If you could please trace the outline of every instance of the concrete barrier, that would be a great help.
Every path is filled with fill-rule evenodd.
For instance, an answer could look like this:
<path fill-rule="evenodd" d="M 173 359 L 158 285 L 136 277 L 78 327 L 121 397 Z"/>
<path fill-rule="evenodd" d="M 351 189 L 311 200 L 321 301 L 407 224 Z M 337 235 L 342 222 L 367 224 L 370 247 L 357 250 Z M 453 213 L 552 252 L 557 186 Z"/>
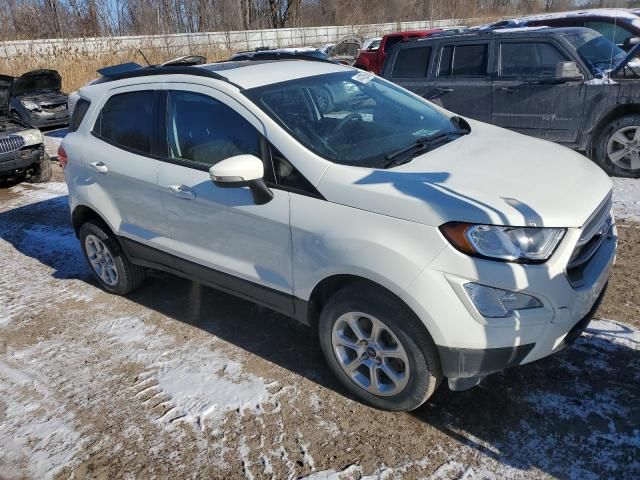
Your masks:
<path fill-rule="evenodd" d="M 165 48 L 176 54 L 187 54 L 200 47 L 210 47 L 234 51 L 254 49 L 258 47 L 285 47 L 309 45 L 319 46 L 326 43 L 334 43 L 344 36 L 356 34 L 365 37 L 380 36 L 395 31 L 459 26 L 470 23 L 471 19 L 446 19 L 446 20 L 402 22 L 344 26 L 331 26 L 219 32 L 212 32 L 160 35 L 33 40 L 0 42 L 0 55 L 9 58 L 17 56 L 38 54 L 45 56 L 55 55 L 64 52 L 85 54 L 124 51 L 139 48 Z"/>

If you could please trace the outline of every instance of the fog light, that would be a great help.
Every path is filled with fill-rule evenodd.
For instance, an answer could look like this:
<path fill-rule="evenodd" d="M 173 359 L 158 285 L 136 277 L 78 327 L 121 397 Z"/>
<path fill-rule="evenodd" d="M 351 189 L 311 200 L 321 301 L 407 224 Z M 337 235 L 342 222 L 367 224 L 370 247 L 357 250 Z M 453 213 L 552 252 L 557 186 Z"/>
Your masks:
<path fill-rule="evenodd" d="M 464 288 L 476 308 L 484 317 L 495 318 L 507 317 L 513 314 L 514 311 L 527 309 L 538 308 L 543 306 L 540 300 L 532 296 L 516 292 L 491 287 L 475 283 L 465 283 Z"/>

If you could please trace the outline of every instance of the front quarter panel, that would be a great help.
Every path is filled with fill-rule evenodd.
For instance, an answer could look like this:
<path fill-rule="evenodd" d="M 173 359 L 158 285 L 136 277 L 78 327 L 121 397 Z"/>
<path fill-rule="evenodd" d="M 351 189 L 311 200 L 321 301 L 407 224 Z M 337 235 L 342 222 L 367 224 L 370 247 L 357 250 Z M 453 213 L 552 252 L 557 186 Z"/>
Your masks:
<path fill-rule="evenodd" d="M 295 296 L 308 301 L 315 286 L 324 279 L 336 275 L 352 275 L 362 277 L 374 282 L 401 296 L 407 287 L 445 246 L 444 241 L 436 228 L 310 197 L 291 194 L 291 222 L 294 256 L 293 265 Z"/>

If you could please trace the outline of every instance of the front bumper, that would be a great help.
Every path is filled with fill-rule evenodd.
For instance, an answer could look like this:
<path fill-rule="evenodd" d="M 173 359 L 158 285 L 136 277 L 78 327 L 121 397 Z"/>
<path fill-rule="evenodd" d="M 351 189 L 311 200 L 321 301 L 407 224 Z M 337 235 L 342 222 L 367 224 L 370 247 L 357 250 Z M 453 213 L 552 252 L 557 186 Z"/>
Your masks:
<path fill-rule="evenodd" d="M 452 390 L 464 390 L 476 385 L 486 376 L 510 367 L 528 363 L 525 359 L 536 348 L 536 344 L 528 344 L 509 347 L 486 349 L 476 349 L 454 348 L 438 346 L 440 356 L 443 375 L 449 379 L 449 385 Z M 571 328 L 560 340 L 549 354 L 555 353 L 574 343 L 586 329 L 598 308 L 606 292 L 606 284 L 590 311 Z"/>
<path fill-rule="evenodd" d="M 516 365 L 528 363 L 550 355 L 575 340 L 585 328 L 601 300 L 616 256 L 617 242 L 617 229 L 612 225 L 605 239 L 582 272 L 583 276 L 580 286 L 572 285 L 566 270 L 580 233 L 580 229 L 570 229 L 556 252 L 549 261 L 538 265 L 527 265 L 497 262 L 469 257 L 450 247 L 446 248 L 407 289 L 403 298 L 425 324 L 438 348 L 444 375 L 448 378 L 453 388 L 462 389 L 475 385 L 486 375 Z M 540 299 L 543 306 L 535 309 L 516 311 L 513 316 L 505 318 L 485 318 L 477 310 L 465 292 L 463 285 L 468 282 L 474 282 L 498 288 L 526 293 Z"/>
<path fill-rule="evenodd" d="M 58 112 L 47 112 L 45 111 L 29 112 L 29 122 L 31 126 L 38 128 L 43 128 L 57 126 L 65 126 L 69 124 L 70 118 L 69 109 Z"/>
<path fill-rule="evenodd" d="M 36 147 L 27 147 L 17 151 L 5 154 L 0 154 L 0 176 L 10 176 L 14 174 L 18 174 L 26 170 L 39 164 L 44 154 L 44 147 L 40 145 Z"/>

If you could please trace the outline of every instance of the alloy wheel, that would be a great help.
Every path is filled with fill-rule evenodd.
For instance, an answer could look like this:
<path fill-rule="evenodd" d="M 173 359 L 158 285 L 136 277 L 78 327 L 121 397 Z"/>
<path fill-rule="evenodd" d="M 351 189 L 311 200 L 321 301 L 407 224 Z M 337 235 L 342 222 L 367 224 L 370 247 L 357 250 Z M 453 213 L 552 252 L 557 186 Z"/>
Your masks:
<path fill-rule="evenodd" d="M 606 148 L 608 158 L 613 164 L 622 169 L 627 170 L 635 170 L 640 169 L 640 126 L 628 126 L 619 129 L 610 137 L 607 143 Z"/>
<path fill-rule="evenodd" d="M 118 283 L 118 273 L 111 253 L 103 241 L 94 235 L 86 235 L 85 242 L 85 248 L 87 256 L 91 265 L 98 277 L 108 285 L 112 287 Z"/>
<path fill-rule="evenodd" d="M 350 312 L 340 316 L 334 324 L 332 331 L 332 345 L 335 356 L 342 369 L 355 384 L 372 394 L 380 396 L 389 396 L 398 394 L 404 389 L 408 382 L 410 373 L 408 357 L 404 348 L 396 336 L 388 326 L 380 320 L 370 315 L 359 312 Z"/>

